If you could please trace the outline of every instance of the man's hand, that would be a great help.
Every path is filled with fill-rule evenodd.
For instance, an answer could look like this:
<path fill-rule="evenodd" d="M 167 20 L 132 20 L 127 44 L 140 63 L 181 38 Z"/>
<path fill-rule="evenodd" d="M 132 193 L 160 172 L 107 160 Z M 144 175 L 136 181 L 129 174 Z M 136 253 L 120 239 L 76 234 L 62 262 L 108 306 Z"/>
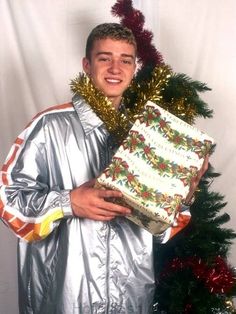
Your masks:
<path fill-rule="evenodd" d="M 205 159 L 204 160 L 203 164 L 201 168 L 196 176 L 192 178 L 190 185 L 190 189 L 188 194 L 185 200 L 185 203 L 188 204 L 193 196 L 197 188 L 202 177 L 208 168 L 209 159 L 209 155 L 206 155 Z"/>
<path fill-rule="evenodd" d="M 108 221 L 112 219 L 117 216 L 124 216 L 130 214 L 131 210 L 127 208 L 113 203 L 107 200 L 110 198 L 122 198 L 122 193 L 118 191 L 112 190 L 106 190 L 98 189 L 94 188 L 95 180 L 94 179 L 83 184 L 79 187 L 71 191 L 70 196 L 71 200 L 72 208 L 74 215 L 83 218 L 88 218 L 93 220 Z"/>

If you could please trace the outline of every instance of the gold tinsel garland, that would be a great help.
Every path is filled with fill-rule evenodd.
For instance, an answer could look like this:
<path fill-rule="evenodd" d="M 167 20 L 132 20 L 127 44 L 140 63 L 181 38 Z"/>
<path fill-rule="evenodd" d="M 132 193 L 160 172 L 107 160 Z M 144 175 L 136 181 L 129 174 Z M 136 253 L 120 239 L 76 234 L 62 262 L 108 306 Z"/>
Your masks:
<path fill-rule="evenodd" d="M 126 109 L 125 114 L 122 112 L 117 110 L 113 107 L 112 102 L 93 85 L 89 77 L 82 73 L 80 75 L 70 82 L 72 93 L 81 95 L 91 107 L 101 120 L 105 123 L 106 127 L 111 134 L 113 134 L 119 144 L 124 139 L 135 120 L 136 120 L 137 116 L 141 114 L 147 101 L 151 100 L 155 102 L 161 101 L 161 92 L 168 82 L 172 72 L 168 66 L 162 66 L 154 68 L 150 81 L 140 84 L 136 84 L 135 80 L 129 88 L 137 93 L 137 101 L 131 109 Z"/>
<path fill-rule="evenodd" d="M 93 110 L 104 123 L 105 123 L 106 127 L 110 133 L 115 134 L 118 139 L 122 139 L 127 131 L 128 121 L 128 117 L 122 113 L 116 110 L 109 99 L 92 84 L 91 80 L 86 74 L 80 73 L 78 77 L 71 81 L 71 89 L 74 94 L 78 94 L 84 98 L 86 102 L 90 105 Z"/>
<path fill-rule="evenodd" d="M 134 79 L 134 83 L 130 86 L 131 91 L 135 92 L 136 94 L 137 102 L 134 106 L 133 110 L 138 116 L 143 110 L 143 108 L 145 104 L 148 100 L 152 101 L 156 103 L 161 103 L 162 99 L 161 93 L 167 84 L 171 76 L 172 72 L 170 68 L 167 65 L 163 66 L 155 67 L 153 71 L 152 72 L 151 79 L 148 81 L 144 81 L 141 83 L 136 83 Z"/>
<path fill-rule="evenodd" d="M 182 97 L 178 99 L 176 99 L 172 98 L 170 103 L 163 104 L 164 107 L 169 107 L 169 111 L 172 113 L 185 121 L 190 124 L 193 124 L 196 116 L 197 115 L 196 108 L 195 108 L 190 104 L 188 103 L 187 98 Z"/>

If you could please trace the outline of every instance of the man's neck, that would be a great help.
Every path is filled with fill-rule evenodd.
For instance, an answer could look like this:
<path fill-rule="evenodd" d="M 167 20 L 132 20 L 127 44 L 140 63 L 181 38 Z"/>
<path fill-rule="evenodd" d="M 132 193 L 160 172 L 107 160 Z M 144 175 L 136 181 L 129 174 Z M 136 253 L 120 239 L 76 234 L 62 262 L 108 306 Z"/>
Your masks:
<path fill-rule="evenodd" d="M 122 97 L 120 96 L 118 97 L 111 97 L 107 98 L 112 102 L 113 107 L 117 110 L 119 109 L 121 102 Z"/>

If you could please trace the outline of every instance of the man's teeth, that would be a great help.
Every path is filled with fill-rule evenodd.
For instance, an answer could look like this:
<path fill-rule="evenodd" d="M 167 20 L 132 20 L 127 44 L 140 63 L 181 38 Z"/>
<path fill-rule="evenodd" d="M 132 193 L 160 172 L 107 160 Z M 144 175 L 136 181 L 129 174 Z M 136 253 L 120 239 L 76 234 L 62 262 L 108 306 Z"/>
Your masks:
<path fill-rule="evenodd" d="M 122 81 L 118 79 L 106 79 L 107 82 L 112 83 L 119 83 Z"/>

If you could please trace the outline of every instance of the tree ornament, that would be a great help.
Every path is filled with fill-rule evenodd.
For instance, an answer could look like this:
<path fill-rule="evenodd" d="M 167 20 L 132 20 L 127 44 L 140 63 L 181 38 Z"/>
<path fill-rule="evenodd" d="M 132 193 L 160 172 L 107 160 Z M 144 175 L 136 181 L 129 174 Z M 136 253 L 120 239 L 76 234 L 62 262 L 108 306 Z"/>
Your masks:
<path fill-rule="evenodd" d="M 213 293 L 228 293 L 232 288 L 235 283 L 236 278 L 235 278 L 233 273 L 229 268 L 222 257 L 219 256 L 218 255 L 213 263 L 213 267 L 208 269 L 206 272 L 205 277 L 206 285 L 209 290 Z"/>
<path fill-rule="evenodd" d="M 234 305 L 234 303 L 232 299 L 228 299 L 228 301 L 227 299 L 225 303 L 226 305 L 226 309 L 230 311 L 235 314 L 236 313 L 236 309 Z"/>
<path fill-rule="evenodd" d="M 202 281 L 211 293 L 217 293 L 221 294 L 228 293 L 236 283 L 236 278 L 234 273 L 232 269 L 230 269 L 224 260 L 221 256 L 217 256 L 213 262 L 211 267 L 205 263 L 200 259 L 196 257 L 190 257 L 185 259 L 175 258 L 172 261 L 166 268 L 162 274 L 162 276 L 168 276 L 172 273 L 177 271 L 181 271 L 186 268 L 190 268 L 198 280 Z"/>

